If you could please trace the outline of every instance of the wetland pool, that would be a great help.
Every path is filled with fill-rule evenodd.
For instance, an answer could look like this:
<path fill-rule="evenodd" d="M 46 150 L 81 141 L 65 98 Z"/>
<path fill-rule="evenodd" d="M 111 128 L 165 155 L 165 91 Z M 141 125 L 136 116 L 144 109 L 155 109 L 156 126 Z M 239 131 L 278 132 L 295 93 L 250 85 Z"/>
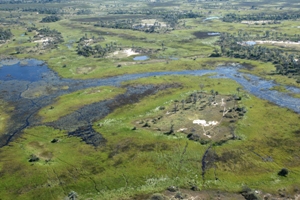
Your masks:
<path fill-rule="evenodd" d="M 149 57 L 147 56 L 137 56 L 132 59 L 135 61 L 144 61 L 149 59 Z"/>

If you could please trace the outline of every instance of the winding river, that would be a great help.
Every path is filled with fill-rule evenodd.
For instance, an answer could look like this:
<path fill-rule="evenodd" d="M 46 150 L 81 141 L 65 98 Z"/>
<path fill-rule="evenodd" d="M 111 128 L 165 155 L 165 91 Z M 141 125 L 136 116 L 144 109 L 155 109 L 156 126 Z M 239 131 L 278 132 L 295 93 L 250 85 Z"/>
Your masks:
<path fill-rule="evenodd" d="M 279 106 L 288 108 L 300 114 L 300 99 L 293 97 L 287 93 L 280 92 L 270 89 L 278 84 L 272 81 L 266 80 L 256 76 L 239 72 L 238 70 L 243 67 L 239 65 L 221 66 L 213 70 L 189 70 L 179 71 L 153 72 L 138 74 L 127 74 L 108 78 L 84 80 L 65 79 L 61 78 L 54 72 L 46 66 L 42 61 L 31 59 L 19 61 L 17 60 L 8 60 L 0 61 L 0 98 L 12 104 L 15 108 L 9 128 L 9 133 L 5 134 L 1 139 L 0 146 L 6 145 L 25 128 L 30 125 L 39 125 L 38 119 L 34 116 L 39 109 L 52 103 L 56 97 L 81 89 L 97 86 L 120 86 L 122 82 L 146 77 L 170 75 L 188 75 L 201 76 L 207 74 L 214 74 L 210 78 L 228 78 L 236 81 L 248 92 L 258 97 L 269 101 Z M 300 94 L 300 88 L 292 87 L 285 88 L 293 93 Z M 145 93 L 147 88 L 135 89 L 134 94 Z M 95 118 L 87 119 L 81 119 L 86 122 Z M 98 107 L 106 106 L 99 102 Z"/>

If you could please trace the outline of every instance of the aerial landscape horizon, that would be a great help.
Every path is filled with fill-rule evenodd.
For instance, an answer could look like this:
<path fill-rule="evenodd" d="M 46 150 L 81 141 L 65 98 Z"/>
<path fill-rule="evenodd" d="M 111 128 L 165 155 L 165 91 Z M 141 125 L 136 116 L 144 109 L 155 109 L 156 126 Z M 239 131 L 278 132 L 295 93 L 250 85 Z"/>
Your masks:
<path fill-rule="evenodd" d="M 178 199 L 195 200 L 217 199 L 222 200 L 273 200 L 300 199 L 300 3 L 296 0 L 279 0 L 275 2 L 264 0 L 247 1 L 241 0 L 104 0 L 80 1 L 76 0 L 0 0 L 0 200 L 22 199 L 57 199 L 72 200 L 76 199 L 115 200 L 174 200 Z"/>

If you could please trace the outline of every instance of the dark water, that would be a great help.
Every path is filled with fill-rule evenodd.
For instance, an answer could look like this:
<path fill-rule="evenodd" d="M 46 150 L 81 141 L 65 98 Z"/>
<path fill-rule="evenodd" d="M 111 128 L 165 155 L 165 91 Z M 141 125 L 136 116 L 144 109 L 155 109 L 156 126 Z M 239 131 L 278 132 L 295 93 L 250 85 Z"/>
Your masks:
<path fill-rule="evenodd" d="M 41 61 L 31 59 L 20 62 L 7 62 L 0 61 L 0 98 L 12 104 L 15 108 L 10 121 L 9 128 L 9 132 L 2 138 L 0 138 L 0 147 L 6 145 L 25 128 L 30 125 L 39 125 L 39 119 L 35 115 L 39 109 L 50 104 L 59 96 L 78 90 L 96 86 L 118 86 L 125 81 L 154 76 L 175 75 L 188 75 L 201 76 L 207 74 L 214 74 L 211 78 L 228 78 L 236 81 L 248 92 L 260 98 L 265 99 L 282 107 L 288 108 L 300 114 L 300 99 L 293 97 L 286 93 L 282 93 L 274 90 L 269 90 L 277 84 L 272 81 L 265 80 L 259 77 L 253 75 L 237 72 L 242 66 L 237 65 L 233 66 L 225 66 L 219 67 L 214 70 L 190 70 L 180 71 L 158 72 L 151 72 L 139 74 L 127 74 L 108 78 L 84 80 L 64 79 L 60 78 L 56 73 L 51 70 Z M 103 104 L 99 103 L 94 105 L 85 107 L 78 111 L 77 115 L 82 117 L 75 117 L 76 113 L 65 117 L 60 121 L 53 123 L 59 128 L 64 128 L 64 122 L 71 123 L 78 121 L 78 125 L 83 126 L 90 122 L 86 119 L 94 108 L 93 106 L 97 106 L 98 111 Z M 28 95 L 29 92 L 42 89 L 43 93 L 40 96 Z M 291 87 L 286 88 L 293 93 L 300 94 L 300 88 Z M 135 96 L 148 90 L 145 85 L 145 88 L 140 88 L 133 93 Z M 90 120 L 96 120 L 98 116 L 94 115 Z M 68 86 L 68 89 L 59 89 L 66 86 Z M 54 90 L 50 88 L 59 88 Z"/>
<path fill-rule="evenodd" d="M 5 65 L 5 61 L 2 65 L 3 65 L 0 69 L 0 80 L 6 80 L 4 81 L 13 80 L 28 81 L 33 82 L 37 81 L 42 80 L 42 76 L 46 76 L 49 71 L 49 68 L 40 61 L 34 60 L 30 59 L 32 60 L 27 60 L 23 61 L 23 64 L 20 62 L 10 65 Z"/>
<path fill-rule="evenodd" d="M 64 93 L 67 93 L 81 89 L 97 86 L 103 86 L 108 85 L 119 86 L 122 82 L 152 76 L 175 75 L 191 75 L 200 76 L 205 74 L 216 73 L 212 78 L 229 78 L 234 80 L 243 86 L 245 90 L 260 98 L 268 100 L 280 106 L 289 108 L 300 114 L 300 99 L 293 97 L 286 93 L 282 93 L 274 90 L 269 90 L 277 84 L 272 81 L 265 80 L 259 77 L 252 75 L 238 72 L 238 69 L 242 67 L 238 65 L 234 66 L 225 66 L 219 67 L 214 70 L 189 70 L 179 71 L 157 72 L 151 72 L 139 74 L 126 74 L 121 76 L 117 76 L 109 78 L 84 80 L 62 79 L 58 77 L 55 73 L 46 66 L 43 62 L 31 59 L 32 60 L 26 60 L 26 65 L 19 62 L 19 63 L 11 65 L 3 65 L 0 69 L 0 79 L 2 82 L 0 86 L 0 92 L 5 90 L 8 94 L 10 90 L 14 90 L 16 92 L 23 92 L 22 90 L 27 89 L 25 90 L 31 89 L 37 86 L 45 85 L 58 87 L 68 85 L 69 89 L 64 91 L 58 90 L 52 92 L 50 96 L 58 96 Z M 294 93 L 300 93 L 300 88 L 292 87 L 287 87 L 288 90 Z M 15 87 L 8 87 L 9 85 L 14 86 L 21 84 L 23 86 Z M 28 87 L 23 88 L 27 83 Z"/>

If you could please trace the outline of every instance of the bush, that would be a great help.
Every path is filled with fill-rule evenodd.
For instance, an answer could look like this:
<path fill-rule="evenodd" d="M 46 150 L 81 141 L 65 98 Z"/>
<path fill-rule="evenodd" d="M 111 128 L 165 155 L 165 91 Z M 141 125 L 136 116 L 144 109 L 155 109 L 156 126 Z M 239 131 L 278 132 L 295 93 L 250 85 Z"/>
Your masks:
<path fill-rule="evenodd" d="M 288 174 L 288 169 L 284 168 L 282 168 L 278 173 L 279 176 L 287 176 Z"/>
<path fill-rule="evenodd" d="M 163 195 L 159 193 L 155 193 L 157 194 L 153 194 L 149 199 L 150 200 L 167 200 L 167 198 Z"/>
<path fill-rule="evenodd" d="M 57 16 L 48 16 L 44 18 L 40 21 L 43 23 L 47 23 L 59 21 L 61 19 Z"/>

